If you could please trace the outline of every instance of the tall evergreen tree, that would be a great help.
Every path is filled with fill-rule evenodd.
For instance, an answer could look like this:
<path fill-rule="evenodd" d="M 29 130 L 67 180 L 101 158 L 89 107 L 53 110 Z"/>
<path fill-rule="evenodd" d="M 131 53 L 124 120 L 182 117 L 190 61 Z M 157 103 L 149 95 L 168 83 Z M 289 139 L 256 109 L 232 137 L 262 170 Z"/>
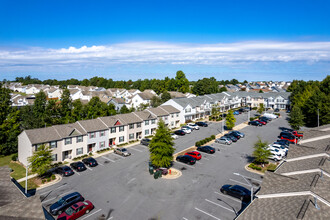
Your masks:
<path fill-rule="evenodd" d="M 61 106 L 60 113 L 61 111 L 61 116 L 65 118 L 69 118 L 70 114 L 71 114 L 72 106 L 72 101 L 69 90 L 68 89 L 64 89 L 63 93 L 61 97 Z"/>
<path fill-rule="evenodd" d="M 36 94 L 35 103 L 34 101 L 33 109 L 33 113 L 35 120 L 35 124 L 38 126 L 36 127 L 41 127 L 45 126 L 45 122 L 48 120 L 46 119 L 47 115 L 46 111 L 47 101 L 46 94 L 41 90 L 40 92 Z"/>
<path fill-rule="evenodd" d="M 189 92 L 189 82 L 184 73 L 182 72 L 184 71 L 177 71 L 175 79 L 176 82 L 176 86 L 179 92 L 183 92 L 184 93 Z"/>
<path fill-rule="evenodd" d="M 129 113 L 130 112 L 126 105 L 123 105 L 121 109 L 120 110 L 121 115 L 122 114 Z"/>
<path fill-rule="evenodd" d="M 226 125 L 227 129 L 231 130 L 235 126 L 236 118 L 235 118 L 232 110 L 229 110 L 229 111 L 226 117 Z"/>
<path fill-rule="evenodd" d="M 18 142 L 17 138 L 21 131 L 20 127 L 19 116 L 19 111 L 15 109 L 13 109 L 8 115 L 4 122 L 0 125 L 0 155 L 8 155 L 14 153 L 16 153 L 18 149 Z"/>
<path fill-rule="evenodd" d="M 155 135 L 150 142 L 149 146 L 150 158 L 151 161 L 154 166 L 159 167 L 167 167 L 171 165 L 171 161 L 173 160 L 173 154 L 175 150 L 174 145 L 173 139 L 171 136 L 170 130 L 168 128 L 165 124 L 164 121 L 160 120 Z"/>
<path fill-rule="evenodd" d="M 300 108 L 296 105 L 295 105 L 292 110 L 290 114 L 289 115 L 289 121 L 290 125 L 293 129 L 297 130 L 301 129 L 299 128 L 304 125 L 304 116 Z"/>
<path fill-rule="evenodd" d="M 165 90 L 162 94 L 161 96 L 161 100 L 163 104 L 164 103 L 169 100 L 171 99 L 171 97 L 170 93 Z"/>
<path fill-rule="evenodd" d="M 10 95 L 10 90 L 2 86 L 4 85 L 0 84 L 0 126 L 6 118 L 10 111 L 11 106 Z"/>

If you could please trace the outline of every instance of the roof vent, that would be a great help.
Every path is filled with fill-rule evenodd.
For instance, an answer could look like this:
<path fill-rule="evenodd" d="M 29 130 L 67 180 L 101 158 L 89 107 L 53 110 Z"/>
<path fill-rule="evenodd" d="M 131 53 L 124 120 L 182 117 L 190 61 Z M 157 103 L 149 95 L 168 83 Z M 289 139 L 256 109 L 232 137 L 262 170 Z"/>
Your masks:
<path fill-rule="evenodd" d="M 319 210 L 320 210 L 320 208 L 317 203 L 317 199 L 318 198 L 314 197 L 314 204 L 316 209 Z"/>

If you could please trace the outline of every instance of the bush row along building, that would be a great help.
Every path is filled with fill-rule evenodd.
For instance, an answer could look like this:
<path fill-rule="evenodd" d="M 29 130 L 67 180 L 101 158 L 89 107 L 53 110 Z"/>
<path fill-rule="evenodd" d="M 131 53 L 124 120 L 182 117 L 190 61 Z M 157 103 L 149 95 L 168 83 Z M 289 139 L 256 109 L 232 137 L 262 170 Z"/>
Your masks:
<path fill-rule="evenodd" d="M 22 164 L 27 165 L 27 159 L 43 144 L 50 147 L 52 151 L 53 162 L 58 162 L 84 155 L 88 153 L 93 152 L 133 141 L 152 135 L 157 127 L 157 123 L 162 119 L 169 128 L 180 127 L 179 110 L 171 106 L 165 105 L 160 107 L 147 109 L 143 111 L 104 117 L 100 117 L 96 119 L 78 121 L 70 124 L 56 125 L 50 127 L 26 130 L 21 133 L 18 137 L 18 159 Z"/>
<path fill-rule="evenodd" d="M 304 139 L 300 145 L 291 145 L 286 160 L 280 164 L 274 173 L 268 171 L 265 175 L 259 191 L 256 195 L 257 198 L 236 218 L 240 220 L 249 219 L 316 219 L 320 220 L 330 219 L 330 124 L 317 128 L 310 129 L 304 132 Z"/>

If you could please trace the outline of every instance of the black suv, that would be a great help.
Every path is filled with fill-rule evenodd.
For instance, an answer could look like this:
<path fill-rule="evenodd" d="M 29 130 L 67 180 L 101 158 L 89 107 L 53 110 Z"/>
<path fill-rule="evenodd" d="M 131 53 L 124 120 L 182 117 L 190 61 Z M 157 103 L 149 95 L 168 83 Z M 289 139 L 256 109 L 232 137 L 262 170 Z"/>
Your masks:
<path fill-rule="evenodd" d="M 250 199 L 251 197 L 251 191 L 241 186 L 237 185 L 225 185 L 221 187 L 220 191 L 225 194 L 227 194 L 240 199 L 246 201 L 246 199 Z"/>
<path fill-rule="evenodd" d="M 86 165 L 90 167 L 94 167 L 98 165 L 97 161 L 93 158 L 91 157 L 87 158 L 86 158 L 81 161 Z"/>
<path fill-rule="evenodd" d="M 147 146 L 149 146 L 151 140 L 147 138 L 145 138 L 141 140 L 140 143 L 141 144 Z"/>
<path fill-rule="evenodd" d="M 196 159 L 188 155 L 180 155 L 176 157 L 176 160 L 180 162 L 186 163 L 191 165 L 195 164 L 196 160 Z"/>
<path fill-rule="evenodd" d="M 56 169 L 56 173 L 57 173 L 63 176 L 70 176 L 74 174 L 73 170 L 69 167 L 67 166 L 61 166 L 63 167 L 59 167 Z"/>
<path fill-rule="evenodd" d="M 51 205 L 49 210 L 52 215 L 57 215 L 62 213 L 66 208 L 71 206 L 71 205 L 76 203 L 80 201 L 84 201 L 84 199 L 81 195 L 80 193 L 76 192 L 69 194 L 63 197 L 53 204 Z"/>
<path fill-rule="evenodd" d="M 70 164 L 70 168 L 71 166 L 74 170 L 78 171 L 82 171 L 86 170 L 86 166 L 80 161 L 79 162 L 75 162 Z"/>
<path fill-rule="evenodd" d="M 174 131 L 174 134 L 182 136 L 186 135 L 184 134 L 186 133 L 182 130 L 178 130 Z"/>
<path fill-rule="evenodd" d="M 238 138 L 234 136 L 231 134 L 225 134 L 224 137 L 226 137 L 233 141 L 233 142 L 237 142 Z"/>
<path fill-rule="evenodd" d="M 201 127 L 208 127 L 208 124 L 204 122 L 198 122 L 194 123 Z"/>
<path fill-rule="evenodd" d="M 198 149 L 196 150 L 211 154 L 215 153 L 215 148 L 214 148 L 210 146 L 201 146 L 196 148 Z"/>
<path fill-rule="evenodd" d="M 247 123 L 249 124 L 247 125 L 261 126 L 263 125 L 257 121 L 251 121 Z"/>

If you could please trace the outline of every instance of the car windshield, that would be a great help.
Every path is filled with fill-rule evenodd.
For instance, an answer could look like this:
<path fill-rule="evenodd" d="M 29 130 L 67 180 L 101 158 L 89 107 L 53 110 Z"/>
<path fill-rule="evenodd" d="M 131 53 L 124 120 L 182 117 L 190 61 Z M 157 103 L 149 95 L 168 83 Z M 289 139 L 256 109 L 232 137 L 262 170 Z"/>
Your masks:
<path fill-rule="evenodd" d="M 71 216 L 73 214 L 74 210 L 70 207 L 71 208 L 69 208 L 64 212 L 68 215 Z"/>
<path fill-rule="evenodd" d="M 65 167 L 64 170 L 65 171 L 70 171 L 70 168 L 69 167 Z"/>
<path fill-rule="evenodd" d="M 58 200 L 57 203 L 57 204 L 61 205 L 65 202 L 64 201 L 62 198 Z"/>
<path fill-rule="evenodd" d="M 128 151 L 124 148 L 123 147 L 122 152 Z"/>

